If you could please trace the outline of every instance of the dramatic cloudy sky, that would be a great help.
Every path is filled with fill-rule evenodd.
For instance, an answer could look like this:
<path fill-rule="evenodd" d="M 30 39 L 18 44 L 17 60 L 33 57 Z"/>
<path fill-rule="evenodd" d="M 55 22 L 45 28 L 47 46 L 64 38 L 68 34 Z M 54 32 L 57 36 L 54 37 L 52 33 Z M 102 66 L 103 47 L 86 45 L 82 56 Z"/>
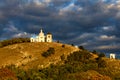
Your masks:
<path fill-rule="evenodd" d="M 30 36 L 34 34 L 38 34 L 40 30 L 40 28 L 43 28 L 45 33 L 50 31 L 53 35 L 54 40 L 58 40 L 62 42 L 67 43 L 78 45 L 81 45 L 88 49 L 92 50 L 95 49 L 100 51 L 113 52 L 119 52 L 120 46 L 120 0 L 0 0 L 0 40 L 9 39 L 9 38 Z"/>

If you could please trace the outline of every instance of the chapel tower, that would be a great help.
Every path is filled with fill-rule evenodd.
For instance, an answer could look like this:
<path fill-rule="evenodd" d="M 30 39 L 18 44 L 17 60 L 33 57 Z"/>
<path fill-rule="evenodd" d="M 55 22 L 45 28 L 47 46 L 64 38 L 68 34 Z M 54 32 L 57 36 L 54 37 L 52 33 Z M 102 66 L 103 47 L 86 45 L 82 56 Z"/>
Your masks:
<path fill-rule="evenodd" d="M 47 33 L 46 38 L 46 42 L 52 42 L 52 34 L 51 33 Z"/>
<path fill-rule="evenodd" d="M 42 29 L 41 28 L 38 38 L 38 42 L 45 42 L 45 36 Z"/>

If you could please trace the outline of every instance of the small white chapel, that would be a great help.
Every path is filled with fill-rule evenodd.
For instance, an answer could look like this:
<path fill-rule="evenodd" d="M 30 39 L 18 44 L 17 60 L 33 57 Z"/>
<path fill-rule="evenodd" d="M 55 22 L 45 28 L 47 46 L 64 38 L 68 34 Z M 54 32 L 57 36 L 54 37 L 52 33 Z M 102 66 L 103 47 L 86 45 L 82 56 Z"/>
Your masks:
<path fill-rule="evenodd" d="M 43 30 L 41 29 L 39 34 L 40 35 L 36 36 L 35 35 L 30 38 L 30 42 L 52 42 L 52 34 L 51 33 L 47 33 L 45 37 Z"/>

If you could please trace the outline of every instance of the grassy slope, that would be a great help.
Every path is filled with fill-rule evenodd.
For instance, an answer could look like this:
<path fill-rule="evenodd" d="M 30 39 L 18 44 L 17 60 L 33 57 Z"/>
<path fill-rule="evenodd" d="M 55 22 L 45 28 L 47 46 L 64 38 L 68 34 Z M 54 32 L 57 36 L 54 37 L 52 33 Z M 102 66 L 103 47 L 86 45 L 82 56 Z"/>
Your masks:
<path fill-rule="evenodd" d="M 105 74 L 113 78 L 116 80 L 120 80 L 120 60 L 114 59 L 104 58 L 102 58 L 106 61 L 107 65 L 105 69 L 100 69 L 102 70 L 101 74 Z M 115 78 L 116 78 L 117 79 L 115 79 Z"/>
<path fill-rule="evenodd" d="M 7 46 L 3 48 L 0 48 L 0 67 L 3 66 L 7 65 L 14 64 L 17 66 L 21 66 L 22 67 L 25 69 L 32 68 L 40 68 L 49 66 L 51 64 L 55 64 L 60 61 L 60 56 L 64 54 L 66 57 L 69 53 L 73 53 L 71 52 L 76 51 L 80 49 L 74 47 L 70 45 L 67 45 L 67 43 L 63 49 L 62 45 L 64 44 L 57 43 L 53 42 L 55 43 L 23 43 L 11 45 Z M 104 76 L 101 77 L 106 77 L 105 75 L 110 76 L 114 78 L 114 76 L 118 76 L 115 78 L 119 78 L 120 79 L 119 75 L 120 73 L 120 60 L 111 60 L 107 58 L 104 58 L 104 59 L 107 63 L 107 64 L 106 68 L 102 68 L 98 70 L 101 70 L 97 72 L 101 72 L 100 73 L 97 77 L 101 74 Z M 42 57 L 41 55 L 43 52 L 48 50 L 50 48 L 48 47 L 53 47 L 55 50 L 55 54 L 54 54 L 47 58 Z M 80 73 L 70 74 L 70 78 L 72 75 L 81 76 L 84 74 L 84 75 L 88 76 L 89 72 L 92 73 L 94 72 L 90 71 L 89 71 L 87 75 L 87 72 Z M 98 56 L 94 55 L 92 56 L 95 58 Z M 99 74 L 95 72 L 95 74 L 93 75 L 95 75 Z"/>
<path fill-rule="evenodd" d="M 52 43 L 23 43 L 11 45 L 7 46 L 3 48 L 0 48 L 0 66 L 10 65 L 11 64 L 15 64 L 17 66 L 21 66 L 25 68 L 37 68 L 46 67 L 50 65 L 51 63 L 56 64 L 59 60 L 60 62 L 60 56 L 64 54 L 65 55 L 67 55 L 72 52 L 78 50 L 78 48 L 73 47 L 69 45 L 65 45 L 65 48 L 62 47 L 62 44 L 58 43 L 54 43 L 56 42 Z M 55 54 L 47 58 L 42 57 L 41 54 L 45 51 L 49 49 L 49 47 L 53 47 L 55 50 Z"/>

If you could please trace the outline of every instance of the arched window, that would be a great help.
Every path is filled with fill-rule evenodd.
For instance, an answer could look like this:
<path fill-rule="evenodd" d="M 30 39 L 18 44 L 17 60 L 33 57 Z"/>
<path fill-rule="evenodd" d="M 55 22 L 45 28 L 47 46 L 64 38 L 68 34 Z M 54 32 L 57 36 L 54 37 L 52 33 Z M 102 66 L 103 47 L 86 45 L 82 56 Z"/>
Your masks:
<path fill-rule="evenodd" d="M 48 38 L 52 37 L 50 36 L 49 34 Z"/>

